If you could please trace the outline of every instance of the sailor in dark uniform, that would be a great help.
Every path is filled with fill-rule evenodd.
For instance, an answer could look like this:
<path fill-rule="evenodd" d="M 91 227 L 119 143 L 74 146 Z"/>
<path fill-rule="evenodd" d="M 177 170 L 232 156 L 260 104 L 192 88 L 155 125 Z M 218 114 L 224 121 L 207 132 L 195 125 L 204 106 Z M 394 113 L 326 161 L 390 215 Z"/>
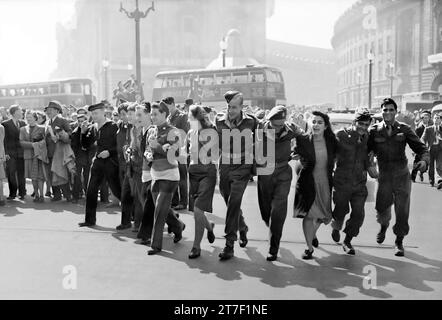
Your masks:
<path fill-rule="evenodd" d="M 89 182 L 87 189 L 86 202 L 86 213 L 85 222 L 79 223 L 80 227 L 89 226 L 94 226 L 96 223 L 96 214 L 98 191 L 103 181 L 106 180 L 114 195 L 121 201 L 121 186 L 118 173 L 118 160 L 116 134 L 118 130 L 118 125 L 105 117 L 105 106 L 102 102 L 89 107 L 88 109 L 92 116 L 92 118 L 95 123 L 87 133 L 83 134 L 82 139 L 83 147 L 88 148 L 89 145 L 96 142 L 96 154 L 93 160 Z"/>

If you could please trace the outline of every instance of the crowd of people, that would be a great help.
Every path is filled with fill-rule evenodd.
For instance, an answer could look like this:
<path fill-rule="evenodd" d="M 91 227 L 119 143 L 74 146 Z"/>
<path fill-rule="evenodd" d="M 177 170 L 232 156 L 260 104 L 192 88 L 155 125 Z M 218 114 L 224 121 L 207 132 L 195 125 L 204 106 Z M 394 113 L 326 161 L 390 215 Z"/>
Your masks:
<path fill-rule="evenodd" d="M 161 253 L 163 245 L 163 231 L 166 224 L 176 243 L 181 240 L 186 226 L 177 212 L 187 209 L 194 214 L 195 227 L 194 242 L 189 254 L 190 260 L 201 256 L 201 244 L 205 231 L 210 244 L 215 241 L 214 225 L 205 213 L 212 213 L 216 184 L 227 207 L 225 221 L 225 246 L 219 256 L 222 261 L 233 257 L 236 241 L 243 249 L 248 243 L 248 228 L 241 206 L 244 192 L 253 176 L 257 176 L 257 198 L 262 219 L 269 229 L 269 245 L 268 262 L 277 258 L 288 206 L 293 208 L 294 217 L 301 218 L 307 248 L 302 255 L 302 259 L 313 259 L 314 249 L 320 244 L 316 235 L 319 226 L 331 224 L 331 237 L 338 244 L 345 219 L 349 215 L 344 230 L 343 250 L 350 255 L 356 254 L 351 241 L 358 235 L 365 217 L 364 209 L 367 196 L 367 174 L 379 180 L 376 201 L 377 221 L 381 225 L 375 241 L 382 244 L 391 219 L 391 206 L 395 206 L 396 222 L 392 230 L 396 235 L 395 256 L 404 256 L 403 240 L 409 231 L 408 221 L 410 206 L 411 181 L 430 168 L 430 182 L 442 188 L 441 172 L 434 178 L 434 161 L 440 170 L 441 139 L 440 116 L 435 113 L 430 124 L 431 114 L 425 113 L 415 132 L 409 125 L 396 120 L 398 109 L 394 99 L 385 99 L 381 106 L 383 121 L 372 125 L 372 114 L 365 110 L 356 111 L 353 126 L 334 132 L 328 114 L 318 111 L 296 114 L 281 105 L 268 110 L 245 107 L 242 94 L 236 90 L 225 93 L 226 109 L 219 113 L 209 107 L 194 103 L 190 98 L 181 108 L 176 105 L 173 96 L 154 102 L 122 102 L 116 111 L 105 101 L 76 110 L 64 117 L 62 104 L 51 100 L 44 112 L 24 111 L 17 105 L 10 106 L 8 116 L 0 127 L 0 182 L 8 180 L 9 196 L 5 199 L 0 185 L 0 206 L 15 199 L 25 200 L 27 192 L 25 179 L 32 180 L 34 202 L 41 203 L 48 196 L 53 203 L 64 200 L 75 203 L 85 196 L 85 220 L 79 223 L 79 227 L 95 227 L 98 198 L 108 203 L 110 190 L 121 204 L 121 222 L 115 229 L 135 231 L 141 244 L 149 246 L 148 255 Z M 294 203 L 287 203 L 293 176 L 290 162 L 296 160 L 296 193 Z M 405 152 L 407 143 L 415 154 L 414 171 L 410 174 Z M 273 153 L 273 158 L 258 157 L 257 150 Z M 240 135 L 239 145 L 232 145 L 236 133 Z"/>

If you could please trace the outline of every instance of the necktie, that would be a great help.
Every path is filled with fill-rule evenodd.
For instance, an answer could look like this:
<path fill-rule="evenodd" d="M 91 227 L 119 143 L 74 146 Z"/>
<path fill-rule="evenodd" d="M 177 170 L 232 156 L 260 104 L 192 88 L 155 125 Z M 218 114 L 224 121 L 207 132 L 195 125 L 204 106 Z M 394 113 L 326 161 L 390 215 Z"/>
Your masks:
<path fill-rule="evenodd" d="M 392 126 L 391 125 L 387 125 L 387 133 L 389 137 L 392 135 Z"/>

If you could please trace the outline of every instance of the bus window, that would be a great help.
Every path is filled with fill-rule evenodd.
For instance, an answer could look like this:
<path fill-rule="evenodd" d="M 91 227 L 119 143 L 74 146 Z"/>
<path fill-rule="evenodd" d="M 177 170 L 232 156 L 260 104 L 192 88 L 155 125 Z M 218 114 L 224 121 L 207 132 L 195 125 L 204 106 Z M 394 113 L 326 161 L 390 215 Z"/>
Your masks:
<path fill-rule="evenodd" d="M 16 96 L 16 92 L 15 89 L 10 89 L 9 91 L 9 95 L 12 96 Z"/>
<path fill-rule="evenodd" d="M 84 87 L 84 94 L 87 95 L 91 95 L 91 86 L 89 84 L 85 84 Z"/>
<path fill-rule="evenodd" d="M 251 77 L 250 82 L 264 82 L 265 80 L 264 73 L 262 72 L 251 72 Z"/>
<path fill-rule="evenodd" d="M 214 78 L 213 74 L 207 74 L 205 75 L 200 75 L 199 78 L 199 84 L 203 86 L 208 85 L 214 85 Z"/>
<path fill-rule="evenodd" d="M 217 74 L 215 75 L 216 83 L 217 85 L 230 84 L 231 82 L 231 74 L 229 73 L 224 73 L 222 74 Z"/>
<path fill-rule="evenodd" d="M 266 74 L 267 76 L 267 81 L 270 82 L 276 82 L 281 83 L 282 81 L 282 77 L 279 72 L 271 70 L 267 70 Z"/>
<path fill-rule="evenodd" d="M 49 93 L 51 94 L 55 94 L 59 93 L 59 85 L 57 84 L 51 84 L 49 87 Z"/>
<path fill-rule="evenodd" d="M 154 88 L 160 88 L 165 87 L 167 83 L 166 82 L 164 78 L 156 78 L 154 84 Z"/>
<path fill-rule="evenodd" d="M 79 83 L 71 83 L 70 86 L 70 92 L 73 94 L 82 94 L 82 85 Z"/>
<path fill-rule="evenodd" d="M 232 77 L 233 81 L 233 83 L 247 83 L 248 81 L 248 72 L 236 72 L 238 73 L 233 73 Z"/>
<path fill-rule="evenodd" d="M 422 100 L 431 101 L 439 100 L 439 98 L 440 98 L 438 93 L 426 92 L 428 93 L 423 93 L 422 96 Z"/>
<path fill-rule="evenodd" d="M 168 78 L 168 86 L 171 87 L 180 87 L 184 86 L 183 80 L 181 76 L 172 76 Z"/>

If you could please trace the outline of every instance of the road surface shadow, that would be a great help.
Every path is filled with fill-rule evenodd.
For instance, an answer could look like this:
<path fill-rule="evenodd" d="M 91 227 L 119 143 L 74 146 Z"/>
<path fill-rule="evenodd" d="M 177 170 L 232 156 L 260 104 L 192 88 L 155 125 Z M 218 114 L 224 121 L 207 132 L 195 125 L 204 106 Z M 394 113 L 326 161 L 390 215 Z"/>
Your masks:
<path fill-rule="evenodd" d="M 212 274 L 223 280 L 230 281 L 237 281 L 247 277 L 257 278 L 266 285 L 277 288 L 283 288 L 291 286 L 297 286 L 314 289 L 326 298 L 342 299 L 349 297 L 345 292 L 348 288 L 357 289 L 359 293 L 369 298 L 386 299 L 394 297 L 387 287 L 394 283 L 405 288 L 425 292 L 431 292 L 435 290 L 425 282 L 431 281 L 436 282 L 442 282 L 441 261 L 430 259 L 410 251 L 406 251 L 406 257 L 402 260 L 377 257 L 358 250 L 356 257 L 343 254 L 339 254 L 320 248 L 315 250 L 327 253 L 326 257 L 316 258 L 312 261 L 305 261 L 300 258 L 301 250 L 298 258 L 289 250 L 281 248 L 279 260 L 275 263 L 267 262 L 262 254 L 254 246 L 243 249 L 236 247 L 234 251 L 244 250 L 249 259 L 236 256 L 228 261 L 219 261 L 218 255 L 222 248 L 214 246 L 212 251 L 202 250 L 201 257 L 195 260 L 187 259 L 193 242 L 183 241 L 177 244 L 165 239 L 164 244 L 164 250 L 160 255 L 184 263 L 193 269 L 198 269 L 205 274 Z M 369 275 L 365 268 L 370 265 L 375 266 L 377 274 L 376 287 L 364 288 L 364 278 Z M 427 267 L 422 267 L 416 263 L 430 265 Z"/>

